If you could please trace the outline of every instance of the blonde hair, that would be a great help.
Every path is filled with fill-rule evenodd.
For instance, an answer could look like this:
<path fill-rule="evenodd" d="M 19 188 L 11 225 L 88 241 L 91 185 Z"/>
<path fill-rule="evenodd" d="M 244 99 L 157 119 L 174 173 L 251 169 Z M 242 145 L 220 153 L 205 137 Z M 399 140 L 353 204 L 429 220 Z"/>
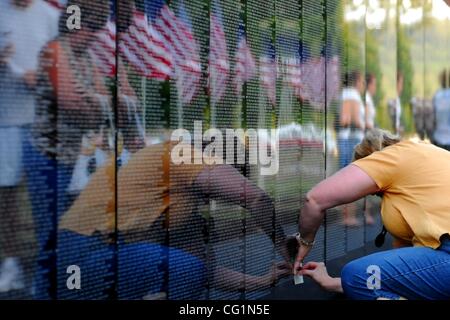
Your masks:
<path fill-rule="evenodd" d="M 380 129 L 369 129 L 365 134 L 363 139 L 354 149 L 353 161 L 364 158 L 364 157 L 368 156 L 374 152 L 382 150 L 384 148 L 397 143 L 401 140 L 399 137 L 393 134 L 388 131 Z"/>

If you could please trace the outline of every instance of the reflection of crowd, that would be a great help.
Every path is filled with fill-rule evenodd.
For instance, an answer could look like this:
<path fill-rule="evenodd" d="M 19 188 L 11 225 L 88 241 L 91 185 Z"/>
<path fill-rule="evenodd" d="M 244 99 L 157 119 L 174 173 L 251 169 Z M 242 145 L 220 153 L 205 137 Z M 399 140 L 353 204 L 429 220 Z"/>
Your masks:
<path fill-rule="evenodd" d="M 110 17 L 110 1 L 71 0 L 64 2 L 37 0 L 7 0 L 0 4 L 0 152 L 1 245 L 3 261 L 0 270 L 0 293 L 25 288 L 21 239 L 17 236 L 23 222 L 18 220 L 18 211 L 25 209 L 17 201 L 19 183 L 25 183 L 30 203 L 38 252 L 30 286 L 34 298 L 103 298 L 114 286 L 120 298 L 141 298 L 145 295 L 169 294 L 169 298 L 189 298 L 200 296 L 207 280 L 206 243 L 204 236 L 212 222 L 201 216 L 197 205 L 211 199 L 218 198 L 246 208 L 260 227 L 275 241 L 284 238 L 280 226 L 272 233 L 273 203 L 265 192 L 255 186 L 235 169 L 225 165 L 212 169 L 201 165 L 170 167 L 167 161 L 171 150 L 166 142 L 145 147 L 142 131 L 142 109 L 130 80 L 127 65 L 118 56 L 118 83 L 101 73 L 90 53 L 90 48 Z M 286 266 L 283 262 L 259 277 L 225 269 L 218 270 L 221 276 L 213 278 L 212 284 L 234 290 L 253 290 L 269 286 L 279 277 L 287 273 Z M 85 281 L 83 291 L 69 291 L 66 286 L 68 265 L 80 265 Z M 60 9 L 73 4 L 79 5 L 82 13 L 81 29 L 70 31 L 65 23 L 70 14 Z M 129 16 L 136 9 L 132 0 L 120 3 L 121 16 L 117 24 L 117 32 L 125 32 L 132 20 Z M 167 246 L 166 232 L 168 225 L 185 242 Z M 240 185 L 246 192 L 242 194 L 236 185 Z M 112 98 L 117 90 L 117 102 Z M 119 281 L 113 281 L 115 272 Z M 116 256 L 119 264 L 112 263 Z"/>
<path fill-rule="evenodd" d="M 357 70 L 346 75 L 345 87 L 342 91 L 342 99 L 341 108 L 339 114 L 339 119 L 338 142 L 340 154 L 339 160 L 340 168 L 344 167 L 350 163 L 352 159 L 353 148 L 362 140 L 366 124 L 365 107 L 362 97 L 364 90 L 364 80 L 362 74 Z"/>
<path fill-rule="evenodd" d="M 346 73 L 344 87 L 342 91 L 340 111 L 338 115 L 339 121 L 338 137 L 339 159 L 339 167 L 343 168 L 351 163 L 355 146 L 360 143 L 364 136 L 365 129 L 367 125 L 367 120 L 373 121 L 374 114 L 375 110 L 373 105 L 366 105 L 362 98 L 365 88 L 363 75 L 358 71 L 355 71 Z M 344 224 L 348 226 L 358 226 L 359 223 L 356 217 L 356 208 L 355 204 L 349 204 L 342 207 L 344 218 Z M 372 221 L 369 215 L 367 221 Z"/>
<path fill-rule="evenodd" d="M 25 253 L 24 243 L 17 235 L 21 225 L 20 217 L 18 213 L 18 190 L 23 178 L 24 170 L 29 169 L 31 164 L 24 153 L 30 130 L 34 122 L 37 102 L 34 94 L 39 86 L 38 82 L 39 54 L 46 43 L 57 35 L 57 29 L 58 10 L 43 1 L 21 0 L 1 1 L 0 8 L 0 111 L 0 201 L 3 205 L 0 209 L 2 230 L 0 232 L 2 253 L 5 258 L 1 266 L 0 283 L 0 292 L 23 288 L 23 276 L 19 260 Z"/>
<path fill-rule="evenodd" d="M 92 173 L 96 168 L 104 163 L 114 149 L 114 128 L 115 124 L 110 93 L 106 86 L 107 81 L 98 71 L 89 54 L 89 49 L 99 30 L 103 29 L 109 16 L 109 4 L 106 0 L 94 4 L 87 1 L 74 1 L 13 0 L 2 2 L 0 67 L 2 76 L 0 131 L 2 156 L 0 160 L 1 170 L 2 227 L 1 242 L 4 259 L 0 271 L 0 292 L 24 288 L 21 260 L 25 260 L 22 239 L 17 236 L 23 222 L 18 212 L 23 209 L 17 205 L 18 186 L 24 179 L 28 189 L 38 247 L 38 265 L 33 285 L 35 297 L 45 298 L 55 262 L 56 230 L 59 216 L 65 212 L 84 185 L 83 174 Z M 119 133 L 121 144 L 120 149 L 134 151 L 139 144 L 127 120 L 134 117 L 127 112 L 128 105 L 136 102 L 135 95 L 129 84 L 123 65 L 119 63 L 120 82 L 118 107 L 120 116 L 116 123 L 123 128 L 127 127 L 126 134 Z M 70 31 L 66 25 L 69 15 L 62 9 L 73 4 L 78 5 L 83 12 L 80 30 Z"/>

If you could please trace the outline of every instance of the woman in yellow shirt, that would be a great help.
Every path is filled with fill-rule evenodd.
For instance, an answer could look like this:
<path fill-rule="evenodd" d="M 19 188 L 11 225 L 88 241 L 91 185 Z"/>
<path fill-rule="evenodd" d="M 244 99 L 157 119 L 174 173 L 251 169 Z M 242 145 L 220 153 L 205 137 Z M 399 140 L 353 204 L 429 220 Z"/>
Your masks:
<path fill-rule="evenodd" d="M 402 141 L 384 130 L 374 129 L 368 131 L 362 142 L 354 148 L 354 162 L 314 187 L 307 195 L 305 204 L 300 215 L 300 244 L 294 268 L 295 272 L 310 276 L 326 289 L 341 292 L 354 299 L 375 299 L 380 298 L 397 299 L 401 297 L 409 299 L 450 299 L 450 152 L 425 142 Z M 381 213 L 384 226 L 394 238 L 395 249 L 373 254 L 348 263 L 343 269 L 340 278 L 330 278 L 323 263 L 310 262 L 301 267 L 301 263 L 312 247 L 315 235 L 323 219 L 326 210 L 335 206 L 351 202 L 371 194 L 376 194 L 382 196 L 382 208 Z"/>

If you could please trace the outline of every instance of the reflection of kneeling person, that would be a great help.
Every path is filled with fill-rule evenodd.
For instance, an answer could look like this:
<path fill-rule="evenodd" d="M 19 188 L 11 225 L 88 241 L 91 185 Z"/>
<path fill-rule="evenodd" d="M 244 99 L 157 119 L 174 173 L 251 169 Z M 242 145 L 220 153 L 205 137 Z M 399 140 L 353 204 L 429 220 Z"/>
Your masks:
<path fill-rule="evenodd" d="M 167 293 L 169 299 L 201 299 L 207 278 L 206 257 L 211 258 L 211 254 L 207 255 L 208 232 L 212 225 L 198 213 L 197 205 L 209 199 L 216 199 L 243 206 L 257 220 L 267 235 L 273 236 L 273 204 L 268 195 L 258 188 L 231 166 L 227 165 L 184 164 L 178 165 L 171 164 L 170 155 L 173 143 L 162 143 L 147 147 L 137 152 L 126 166 L 119 169 L 117 179 L 117 204 L 114 196 L 115 172 L 113 163 L 100 168 L 93 175 L 90 182 L 70 209 L 61 219 L 58 243 L 58 298 L 106 298 L 106 291 L 114 285 L 119 299 L 139 299 L 148 294 Z M 289 268 L 284 262 L 275 266 L 263 276 L 253 276 L 218 267 L 214 269 L 211 285 L 233 290 L 252 290 L 267 287 L 280 276 L 290 273 Z M 80 266 L 83 290 L 70 290 L 66 288 L 67 266 L 74 264 Z M 117 257 L 113 237 L 117 222 Z M 281 227 L 277 227 L 275 238 L 284 237 Z"/>
<path fill-rule="evenodd" d="M 402 141 L 385 131 L 375 129 L 369 131 L 362 142 L 355 149 L 355 162 L 318 184 L 308 193 L 305 207 L 302 210 L 300 220 L 300 234 L 306 244 L 300 246 L 294 268 L 302 274 L 310 276 L 327 289 L 344 293 L 352 299 L 397 299 L 401 297 L 409 299 L 450 299 L 450 200 L 446 195 L 449 189 L 450 171 L 448 164 L 450 160 L 450 152 L 423 142 Z M 395 238 L 394 247 L 411 246 L 407 248 L 401 248 L 375 253 L 348 263 L 342 270 L 341 278 L 331 278 L 327 273 L 324 264 L 312 262 L 305 264 L 301 269 L 300 264 L 311 249 L 310 245 L 323 219 L 326 210 L 340 204 L 349 203 L 370 194 L 382 195 L 382 219 L 386 228 Z"/>

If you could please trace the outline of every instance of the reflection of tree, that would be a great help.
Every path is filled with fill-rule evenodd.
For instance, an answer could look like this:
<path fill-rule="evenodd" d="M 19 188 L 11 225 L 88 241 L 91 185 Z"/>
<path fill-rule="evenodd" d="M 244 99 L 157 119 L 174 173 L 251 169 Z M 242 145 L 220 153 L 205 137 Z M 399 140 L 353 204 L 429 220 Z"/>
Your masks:
<path fill-rule="evenodd" d="M 380 59 L 379 50 L 380 44 L 375 34 L 375 31 L 368 29 L 366 32 L 366 74 L 374 74 L 378 84 L 376 93 L 375 97 L 373 97 L 375 105 L 378 107 L 383 100 L 385 94 L 381 85 L 382 81 L 383 81 L 382 77 L 382 73 L 380 65 Z"/>
<path fill-rule="evenodd" d="M 413 90 L 412 86 L 414 73 L 411 55 L 411 40 L 406 31 L 406 27 L 400 23 L 399 14 L 397 14 L 396 26 L 397 36 L 397 73 L 401 73 L 403 76 L 403 90 L 400 97 L 402 104 L 402 120 L 405 132 L 413 132 L 413 121 L 412 112 L 410 104 L 411 98 L 413 94 L 412 91 Z M 403 10 L 402 1 L 399 1 L 397 5 L 397 12 L 401 12 Z"/>
<path fill-rule="evenodd" d="M 408 0 L 410 1 L 397 0 L 397 8 L 398 16 L 400 17 L 408 13 L 409 10 L 420 9 L 423 15 L 419 22 L 411 25 L 412 28 L 420 28 L 425 25 L 428 25 L 432 23 L 432 17 L 426 13 L 431 12 L 432 6 L 432 0 Z M 410 5 L 407 6 L 408 1 Z"/>
<path fill-rule="evenodd" d="M 364 30 L 364 26 L 363 21 L 353 22 L 345 22 L 343 28 L 343 51 L 344 67 L 341 71 L 345 73 L 357 70 L 364 74 L 364 66 L 365 62 L 364 55 L 364 34 L 358 34 L 358 30 Z"/>

